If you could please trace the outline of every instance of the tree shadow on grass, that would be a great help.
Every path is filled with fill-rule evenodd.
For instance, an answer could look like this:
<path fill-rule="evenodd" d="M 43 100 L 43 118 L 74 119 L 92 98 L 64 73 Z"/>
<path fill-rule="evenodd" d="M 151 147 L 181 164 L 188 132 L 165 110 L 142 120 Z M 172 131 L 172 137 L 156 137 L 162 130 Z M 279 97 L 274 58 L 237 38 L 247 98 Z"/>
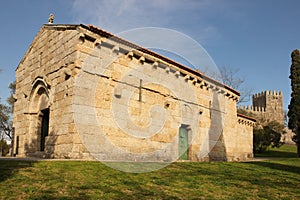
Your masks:
<path fill-rule="evenodd" d="M 258 166 L 270 168 L 271 169 L 283 171 L 293 173 L 300 175 L 300 167 L 288 165 L 276 163 L 266 162 L 249 162 L 249 164 Z"/>
<path fill-rule="evenodd" d="M 281 151 L 271 150 L 273 151 L 268 151 L 264 153 L 259 154 L 255 154 L 255 157 L 269 157 L 276 158 L 274 157 L 279 158 L 295 158 L 297 157 L 297 153 L 293 152 L 289 152 Z"/>
<path fill-rule="evenodd" d="M 26 157 L 22 158 L 22 157 L 17 158 L 7 157 L 0 158 L 0 174 L 1 172 L 0 178 L 0 182 L 4 181 L 9 178 L 15 173 L 17 173 L 20 169 L 25 168 L 33 167 L 34 163 L 40 160 L 42 160 L 42 158 L 36 157 L 34 156 L 39 156 L 45 154 L 45 155 L 50 154 L 54 151 L 53 149 L 53 145 L 48 145 L 46 150 L 44 154 L 44 152 L 40 152 L 40 155 L 36 155 L 38 148 L 39 143 L 37 139 L 33 139 L 33 140 L 25 144 L 24 149 Z M 48 141 L 50 144 L 54 144 L 56 142 L 57 138 L 53 132 L 52 131 Z M 18 146 L 16 151 L 17 153 L 18 151 Z"/>
<path fill-rule="evenodd" d="M 33 165 L 36 161 L 30 161 L 22 159 L 7 158 L 3 158 L 1 159 L 0 160 L 0 170 L 1 174 L 0 178 L 0 182 L 4 181 L 9 178 L 15 173 L 17 173 L 20 169 L 32 167 Z"/>

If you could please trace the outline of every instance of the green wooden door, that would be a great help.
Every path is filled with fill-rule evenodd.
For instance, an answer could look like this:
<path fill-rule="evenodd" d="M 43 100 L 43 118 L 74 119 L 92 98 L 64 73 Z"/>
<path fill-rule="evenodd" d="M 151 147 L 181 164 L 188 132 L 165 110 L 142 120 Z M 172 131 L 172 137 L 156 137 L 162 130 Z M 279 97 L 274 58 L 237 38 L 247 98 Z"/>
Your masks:
<path fill-rule="evenodd" d="M 182 125 L 179 130 L 179 141 L 178 145 L 180 146 L 178 146 L 179 158 L 181 160 L 188 160 L 188 132 L 187 127 Z"/>

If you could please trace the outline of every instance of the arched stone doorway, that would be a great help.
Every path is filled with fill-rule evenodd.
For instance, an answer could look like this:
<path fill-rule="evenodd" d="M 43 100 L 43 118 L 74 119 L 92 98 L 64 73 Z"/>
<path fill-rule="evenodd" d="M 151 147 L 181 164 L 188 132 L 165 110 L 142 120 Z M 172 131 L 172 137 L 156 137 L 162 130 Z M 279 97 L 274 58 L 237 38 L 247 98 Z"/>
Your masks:
<path fill-rule="evenodd" d="M 49 133 L 50 108 L 49 99 L 49 85 L 42 79 L 38 78 L 34 83 L 31 91 L 29 103 L 29 117 L 30 121 L 29 128 L 29 132 L 26 145 L 25 146 L 26 154 L 29 156 L 44 156 L 47 144 L 47 137 Z"/>

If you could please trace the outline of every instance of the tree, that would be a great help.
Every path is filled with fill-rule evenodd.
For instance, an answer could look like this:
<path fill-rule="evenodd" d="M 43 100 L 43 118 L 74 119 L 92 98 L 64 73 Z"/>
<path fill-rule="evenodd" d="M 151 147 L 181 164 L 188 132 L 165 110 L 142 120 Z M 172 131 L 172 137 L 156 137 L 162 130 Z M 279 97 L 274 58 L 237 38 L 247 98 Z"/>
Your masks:
<path fill-rule="evenodd" d="M 10 92 L 10 97 L 7 98 L 7 101 L 8 105 L 2 104 L 0 104 L 0 129 L 1 133 L 2 133 L 11 140 L 13 139 L 12 122 L 12 117 L 14 105 L 15 100 L 14 100 L 13 96 L 15 92 L 15 82 L 11 82 L 9 86 Z"/>
<path fill-rule="evenodd" d="M 244 78 L 238 76 L 239 69 L 233 69 L 224 67 L 220 67 L 222 68 L 219 68 L 219 74 L 213 74 L 212 77 L 218 80 L 222 80 L 224 84 L 240 92 L 241 94 L 240 98 L 238 103 L 244 103 L 249 101 L 251 96 L 253 93 L 253 89 L 244 86 L 245 81 Z"/>
<path fill-rule="evenodd" d="M 292 52 L 291 56 L 292 62 L 290 69 L 290 74 L 289 78 L 291 79 L 291 90 L 292 90 L 290 103 L 288 107 L 289 108 L 288 115 L 289 120 L 288 125 L 288 126 L 295 134 L 294 138 L 293 136 L 293 140 L 297 145 L 297 154 L 299 158 L 300 156 L 300 53 L 297 49 Z"/>
<path fill-rule="evenodd" d="M 237 113 L 251 117 L 256 119 L 257 121 L 258 116 L 257 115 L 242 108 L 238 108 L 237 111 Z"/>
<path fill-rule="evenodd" d="M 273 122 L 270 122 L 266 125 L 262 127 L 264 128 L 256 127 L 254 130 L 253 141 L 254 149 L 255 153 L 262 153 L 266 151 L 269 146 L 273 147 L 277 147 L 277 148 L 284 144 L 285 143 L 281 142 L 281 135 L 284 134 L 285 134 L 284 125 L 281 124 L 275 121 L 271 121 Z"/>
<path fill-rule="evenodd" d="M 10 143 L 13 144 L 13 138 L 14 138 L 13 133 L 12 114 L 13 114 L 14 103 L 15 101 L 13 97 L 15 90 L 15 82 L 11 82 L 9 86 L 11 96 L 10 94 L 10 96 L 7 100 L 8 105 L 2 104 L 0 104 L 0 136 L 1 136 L 0 140 L 4 139 L 9 140 L 12 142 Z M 1 143 L 1 148 L 3 144 L 4 146 L 4 143 Z M 13 145 L 10 147 L 13 148 Z"/>
<path fill-rule="evenodd" d="M 2 136 L 4 135 L 7 139 L 12 140 L 12 121 L 10 116 L 11 112 L 11 108 L 10 107 L 3 104 L 0 104 L 0 131 Z M 0 139 L 2 139 L 1 137 Z"/>
<path fill-rule="evenodd" d="M 253 132 L 253 148 L 255 153 L 261 153 L 265 152 L 268 148 L 269 147 L 277 147 L 277 148 L 284 144 L 284 142 L 281 142 L 281 139 L 282 135 L 286 134 L 286 132 L 284 124 L 282 124 L 276 121 L 272 121 L 270 122 L 266 121 L 266 119 L 262 117 L 258 117 L 256 114 L 242 109 L 238 109 L 238 113 L 246 115 L 252 117 L 256 119 L 256 123 Z"/>
<path fill-rule="evenodd" d="M 9 88 L 10 92 L 10 96 L 7 98 L 7 102 L 10 106 L 11 108 L 11 112 L 13 112 L 13 111 L 15 100 L 13 96 L 15 93 L 16 88 L 16 84 L 15 81 L 11 83 L 10 82 Z"/>
<path fill-rule="evenodd" d="M 2 139 L 0 139 L 0 156 L 5 156 L 9 153 L 9 149 L 11 147 L 7 144 L 6 140 Z"/>

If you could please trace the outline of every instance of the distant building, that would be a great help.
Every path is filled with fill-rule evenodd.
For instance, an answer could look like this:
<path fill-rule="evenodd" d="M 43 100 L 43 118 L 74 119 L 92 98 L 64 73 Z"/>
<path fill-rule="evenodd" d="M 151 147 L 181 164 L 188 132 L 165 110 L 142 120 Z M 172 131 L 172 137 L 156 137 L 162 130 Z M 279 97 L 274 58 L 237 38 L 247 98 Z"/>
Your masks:
<path fill-rule="evenodd" d="M 280 90 L 279 92 L 275 91 L 266 91 L 252 95 L 252 106 L 245 106 L 241 108 L 249 112 L 253 113 L 260 118 L 262 118 L 266 120 L 266 122 L 276 121 L 281 124 L 284 124 L 284 115 L 283 104 L 282 93 Z"/>
<path fill-rule="evenodd" d="M 281 124 L 284 124 L 284 117 L 283 100 L 283 96 L 281 91 L 268 91 L 268 90 L 260 93 L 254 94 L 252 97 L 252 106 L 245 106 L 240 109 L 242 109 L 248 112 L 255 114 L 257 117 L 259 119 L 265 123 L 272 122 L 270 121 L 275 121 Z M 291 138 L 292 138 L 293 134 L 287 127 L 286 129 L 286 134 L 282 136 L 282 140 L 286 143 L 290 144 L 294 144 L 294 143 Z"/>

